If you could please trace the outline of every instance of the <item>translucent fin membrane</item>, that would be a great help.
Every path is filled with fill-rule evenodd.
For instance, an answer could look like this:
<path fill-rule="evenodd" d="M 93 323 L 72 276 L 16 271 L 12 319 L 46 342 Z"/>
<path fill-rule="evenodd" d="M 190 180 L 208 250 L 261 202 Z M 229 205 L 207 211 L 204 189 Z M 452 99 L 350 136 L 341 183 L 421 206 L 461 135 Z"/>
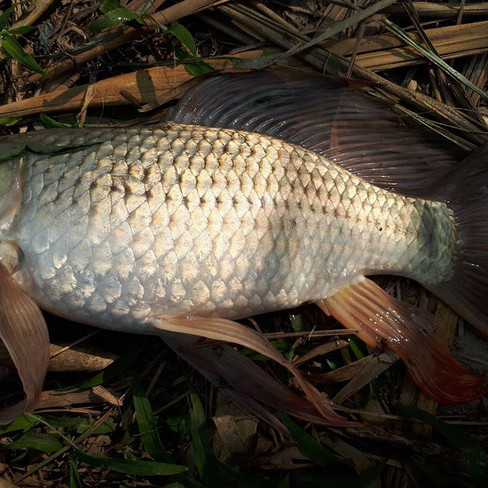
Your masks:
<path fill-rule="evenodd" d="M 453 277 L 450 281 L 433 285 L 425 285 L 440 297 L 462 316 L 466 319 L 481 333 L 488 337 L 488 308 L 487 304 L 488 292 L 488 197 L 484 196 L 478 200 L 464 205 L 452 205 L 458 237 L 457 243 L 459 247 Z M 485 161 L 488 161 L 488 151 L 486 151 Z M 486 176 L 483 173 L 480 177 Z"/>
<path fill-rule="evenodd" d="M 355 285 L 349 286 L 332 297 L 317 303 L 326 313 L 333 316 L 346 327 L 363 329 L 357 335 L 370 346 L 381 349 L 387 347 L 394 351 L 404 362 L 413 379 L 426 395 L 443 404 L 449 404 L 469 402 L 487 393 L 488 389 L 484 378 L 471 373 L 453 358 L 445 340 L 435 333 L 433 315 L 394 298 L 389 295 L 371 280 L 366 279 Z"/>
<path fill-rule="evenodd" d="M 7 269 L 0 262 L 0 338 L 5 345 L 13 361 L 23 385 L 26 397 L 19 403 L 0 410 L 0 423 L 3 424 L 11 422 L 24 412 L 33 409 L 40 396 L 49 359 L 49 340 L 47 328 L 42 314 L 36 303 L 15 283 Z"/>
<path fill-rule="evenodd" d="M 412 127 L 405 127 L 388 105 L 370 97 L 344 82 L 314 75 L 280 72 L 272 72 L 230 75 L 210 78 L 188 91 L 169 115 L 168 119 L 181 123 L 230 128 L 260 133 L 289 141 L 321 154 L 375 185 L 407 195 L 431 198 L 441 198 L 446 194 L 442 188 L 444 180 L 457 163 L 457 151 L 443 140 Z"/>
<path fill-rule="evenodd" d="M 327 423 L 311 403 L 304 398 L 278 382 L 252 361 L 228 345 L 222 344 L 215 346 L 198 347 L 196 338 L 186 334 L 176 334 L 165 332 L 160 335 L 165 343 L 214 385 L 219 387 L 242 409 L 272 424 L 279 422 L 269 411 L 260 406 L 259 402 L 278 412 L 286 412 L 305 421 L 322 424 Z"/>
<path fill-rule="evenodd" d="M 214 357 L 208 351 L 200 350 L 193 350 L 190 355 L 186 348 L 186 355 L 191 363 L 199 362 L 199 369 L 208 377 L 215 376 L 227 382 L 239 391 L 243 391 L 251 398 L 277 408 L 285 409 L 291 414 L 300 416 L 300 409 L 304 415 L 311 415 L 314 409 L 324 424 L 339 426 L 349 426 L 353 424 L 335 413 L 331 401 L 303 377 L 299 370 L 283 357 L 266 338 L 257 332 L 237 322 L 225 319 L 213 318 L 166 318 L 154 323 L 155 328 L 161 331 L 176 332 L 208 338 L 245 346 L 272 359 L 288 370 L 304 393 L 307 401 L 301 400 L 277 385 L 272 385 L 270 377 L 266 377 L 265 373 L 258 367 L 259 372 L 242 359 L 237 360 L 234 354 L 226 350 L 227 357 L 234 358 L 234 362 L 230 360 L 224 361 L 221 354 Z M 284 398 L 289 399 L 285 403 Z"/>

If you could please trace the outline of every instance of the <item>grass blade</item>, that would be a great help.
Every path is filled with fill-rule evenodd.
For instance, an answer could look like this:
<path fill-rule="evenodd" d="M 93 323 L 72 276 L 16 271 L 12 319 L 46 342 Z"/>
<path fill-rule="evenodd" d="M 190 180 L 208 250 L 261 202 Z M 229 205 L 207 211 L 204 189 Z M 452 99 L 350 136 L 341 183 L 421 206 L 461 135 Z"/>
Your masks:
<path fill-rule="evenodd" d="M 148 398 L 140 385 L 136 384 L 133 391 L 133 399 L 137 418 L 137 422 L 142 442 L 150 456 L 159 461 L 167 461 L 169 460 L 165 453 L 165 449 L 158 432 L 158 418 L 154 413 Z"/>
<path fill-rule="evenodd" d="M 45 127 L 49 129 L 50 128 L 73 128 L 72 124 L 63 123 L 56 120 L 44 114 L 40 114 L 39 118 Z"/>
<path fill-rule="evenodd" d="M 184 466 L 174 464 L 145 461 L 122 459 L 111 458 L 103 456 L 94 456 L 86 454 L 80 449 L 76 447 L 76 454 L 82 462 L 92 467 L 108 469 L 122 473 L 134 475 L 155 476 L 165 476 L 179 474 L 184 472 L 188 469 Z"/>
<path fill-rule="evenodd" d="M 488 94 L 480 89 L 464 76 L 440 58 L 439 56 L 420 45 L 398 26 L 386 18 L 383 22 L 388 29 L 408 44 L 417 50 L 430 61 L 443 70 L 450 76 L 464 85 L 479 95 L 483 99 L 488 101 Z"/>
<path fill-rule="evenodd" d="M 12 4 L 11 6 L 4 10 L 2 14 L 0 16 L 0 30 L 1 30 L 5 29 L 9 22 L 11 16 L 14 10 L 14 6 Z"/>
<path fill-rule="evenodd" d="M 34 432 L 28 432 L 7 446 L 10 449 L 35 449 L 45 453 L 52 453 L 57 451 L 63 447 L 63 446 L 53 435 L 44 433 Z"/>
<path fill-rule="evenodd" d="M 83 486 L 78 472 L 78 468 L 74 458 L 71 454 L 70 459 L 70 488 L 83 488 Z"/>
<path fill-rule="evenodd" d="M 9 55 L 11 57 L 26 67 L 37 73 L 42 74 L 44 77 L 47 74 L 44 71 L 35 60 L 34 58 L 26 53 L 21 45 L 13 36 L 6 32 L 1 34 L 1 44 L 3 48 Z"/>
<path fill-rule="evenodd" d="M 327 449 L 318 441 L 289 418 L 288 416 L 284 415 L 283 418 L 283 422 L 290 432 L 290 433 L 297 444 L 301 452 L 307 457 L 316 463 L 324 467 L 330 466 L 335 464 L 342 463 L 349 467 L 345 462 Z"/>
<path fill-rule="evenodd" d="M 359 11 L 347 19 L 335 23 L 326 29 L 321 34 L 309 41 L 304 43 L 301 43 L 287 51 L 287 55 L 294 55 L 306 49 L 308 49 L 331 37 L 360 22 L 396 2 L 396 0 L 380 0 L 367 8 Z"/>

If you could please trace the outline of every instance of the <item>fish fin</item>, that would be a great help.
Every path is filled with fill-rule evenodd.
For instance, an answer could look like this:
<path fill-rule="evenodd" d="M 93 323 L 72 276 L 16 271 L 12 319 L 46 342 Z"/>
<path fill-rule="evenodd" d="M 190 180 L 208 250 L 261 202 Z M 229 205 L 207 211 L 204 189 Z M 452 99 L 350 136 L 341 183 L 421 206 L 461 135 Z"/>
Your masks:
<path fill-rule="evenodd" d="M 5 424 L 10 422 L 26 411 L 32 410 L 39 399 L 50 356 L 49 339 L 47 327 L 43 316 L 39 308 L 32 298 L 23 291 L 14 281 L 8 270 L 0 262 L 0 338 L 5 345 L 12 359 L 22 383 L 26 397 L 18 403 L 0 410 L 0 424 Z"/>
<path fill-rule="evenodd" d="M 278 351 L 263 335 L 248 327 L 232 320 L 217 318 L 173 317 L 159 320 L 154 322 L 155 328 L 162 331 L 183 333 L 236 344 L 249 348 L 272 359 L 288 370 L 304 393 L 307 399 L 322 417 L 323 421 L 329 425 L 342 426 L 349 426 L 353 424 L 334 412 L 332 402 L 317 390 L 301 373 L 293 364 L 285 359 Z M 223 378 L 230 380 L 231 376 L 229 371 L 219 370 L 219 374 L 228 374 Z M 256 391 L 255 397 L 260 398 L 263 393 Z"/>
<path fill-rule="evenodd" d="M 198 339 L 187 334 L 180 334 L 165 332 L 160 334 L 164 342 L 176 353 L 210 381 L 213 385 L 217 386 L 243 410 L 257 416 L 268 423 L 279 427 L 280 422 L 265 409 L 259 405 L 258 401 L 277 411 L 284 411 L 307 422 L 324 423 L 324 419 L 309 401 L 278 382 L 252 361 L 236 350 L 225 344 L 220 344 L 212 346 L 198 346 Z"/>
<path fill-rule="evenodd" d="M 486 301 L 488 296 L 488 194 L 476 200 L 461 204 L 448 204 L 453 211 L 457 237 L 456 242 L 458 249 L 455 255 L 454 274 L 449 281 L 433 285 L 421 283 L 427 288 L 442 299 L 481 333 L 488 337 L 488 309 Z M 488 146 L 484 146 L 485 166 L 484 173 L 477 174 L 473 171 L 472 178 L 479 181 L 481 187 L 488 174 L 486 163 L 488 159 Z M 471 191 L 470 187 L 472 182 L 466 181 L 467 200 L 475 190 Z M 462 164 L 461 171 L 466 173 L 470 170 Z M 458 186 L 463 186 L 461 181 Z"/>
<path fill-rule="evenodd" d="M 319 307 L 328 314 L 333 316 L 346 327 L 362 329 L 357 335 L 371 347 L 378 348 L 389 347 L 404 361 L 407 369 L 417 385 L 426 395 L 442 404 L 449 404 L 469 402 L 487 393 L 488 389 L 484 378 L 471 373 L 454 359 L 450 352 L 446 340 L 437 334 L 435 328 L 435 319 L 432 314 L 392 297 L 372 281 L 365 278 L 363 281 L 345 288 L 331 297 L 317 303 Z"/>
<path fill-rule="evenodd" d="M 210 77 L 186 93 L 170 113 L 167 119 L 180 123 L 229 128 L 259 133 L 283 139 L 330 158 L 334 162 L 367 181 L 385 189 L 416 197 L 441 198 L 444 194 L 441 189 L 443 181 L 459 160 L 459 152 L 444 139 L 416 128 L 405 126 L 397 115 L 392 112 L 390 104 L 368 96 L 347 82 L 316 75 L 273 71 Z"/>
<path fill-rule="evenodd" d="M 487 168 L 488 158 L 488 143 L 486 143 L 471 153 L 460 162 L 450 176 L 445 187 L 446 200 L 453 202 L 459 203 L 473 202 L 477 200 L 481 201 L 488 193 L 488 172 Z"/>

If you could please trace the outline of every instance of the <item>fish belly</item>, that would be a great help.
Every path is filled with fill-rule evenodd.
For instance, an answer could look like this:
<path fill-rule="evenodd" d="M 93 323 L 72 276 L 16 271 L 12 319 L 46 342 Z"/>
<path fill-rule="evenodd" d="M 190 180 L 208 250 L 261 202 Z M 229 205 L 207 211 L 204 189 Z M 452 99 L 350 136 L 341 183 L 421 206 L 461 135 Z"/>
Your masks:
<path fill-rule="evenodd" d="M 292 307 L 331 296 L 347 285 L 360 281 L 365 274 L 386 272 L 411 276 L 424 282 L 448 279 L 452 272 L 454 232 L 451 213 L 444 204 L 404 197 L 368 184 L 321 156 L 275 138 L 240 131 L 173 124 L 159 128 L 111 129 L 99 131 L 49 131 L 36 137 L 45 144 L 86 145 L 81 151 L 55 155 L 27 153 L 22 157 L 22 204 L 5 238 L 15 241 L 23 253 L 21 265 L 13 278 L 45 309 L 70 319 L 112 328 L 145 332 L 155 317 L 186 316 L 212 316 L 235 318 Z"/>

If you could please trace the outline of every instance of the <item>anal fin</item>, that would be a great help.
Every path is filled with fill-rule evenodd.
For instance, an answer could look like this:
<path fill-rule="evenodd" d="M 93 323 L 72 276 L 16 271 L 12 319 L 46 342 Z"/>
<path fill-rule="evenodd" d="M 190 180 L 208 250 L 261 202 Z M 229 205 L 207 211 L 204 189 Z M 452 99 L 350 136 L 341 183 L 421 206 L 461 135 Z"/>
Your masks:
<path fill-rule="evenodd" d="M 287 361 L 271 343 L 261 334 L 252 329 L 232 320 L 209 317 L 204 318 L 194 317 L 175 317 L 154 320 L 154 328 L 162 332 L 163 341 L 168 339 L 168 344 L 191 363 L 196 364 L 203 374 L 212 380 L 219 377 L 237 390 L 243 392 L 251 398 L 274 407 L 280 407 L 288 413 L 303 418 L 313 416 L 328 425 L 338 426 L 351 426 L 355 424 L 337 414 L 331 401 L 311 384 L 291 362 Z M 229 348 L 222 349 L 222 355 L 220 362 L 213 352 L 191 351 L 187 344 L 165 333 L 172 332 L 197 336 L 240 345 L 251 349 L 270 358 L 288 370 L 307 398 L 301 398 L 295 394 L 290 396 L 291 390 L 271 383 L 272 378 L 261 370 L 259 374 L 244 358 L 237 360 L 236 352 Z M 235 361 L 229 361 L 233 356 Z M 280 396 L 283 401 L 279 403 Z"/>
<path fill-rule="evenodd" d="M 25 411 L 32 410 L 39 399 L 48 365 L 50 353 L 48 330 L 42 314 L 39 308 L 32 298 L 23 291 L 14 281 L 11 275 L 4 265 L 0 263 L 0 338 L 5 345 L 13 361 L 23 385 L 26 396 L 25 399 L 14 405 L 0 409 L 0 424 L 5 424 L 14 420 Z"/>
<path fill-rule="evenodd" d="M 480 397 L 488 392 L 488 387 L 483 377 L 474 375 L 454 359 L 445 340 L 435 332 L 434 319 L 433 315 L 414 306 L 393 298 L 371 280 L 365 279 L 359 283 L 347 287 L 330 297 L 316 304 L 329 315 L 333 316 L 346 327 L 362 329 L 356 334 L 369 346 L 376 348 L 388 347 L 400 356 L 418 387 L 427 395 L 440 403 L 449 404 L 468 402 Z"/>

